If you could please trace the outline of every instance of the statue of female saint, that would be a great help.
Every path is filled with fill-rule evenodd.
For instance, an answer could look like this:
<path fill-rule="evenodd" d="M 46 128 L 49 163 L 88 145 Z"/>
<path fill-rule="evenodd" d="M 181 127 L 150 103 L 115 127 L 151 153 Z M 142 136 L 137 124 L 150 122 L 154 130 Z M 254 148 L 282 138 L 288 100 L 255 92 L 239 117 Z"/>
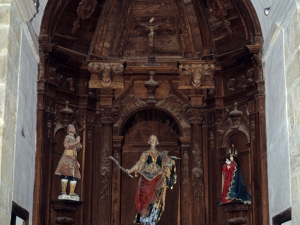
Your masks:
<path fill-rule="evenodd" d="M 176 157 L 169 156 L 167 151 L 160 152 L 156 149 L 159 144 L 158 138 L 154 135 L 151 135 L 148 140 L 148 142 L 150 145 L 150 149 L 142 153 L 138 162 L 130 169 L 125 169 L 129 173 L 135 172 L 135 177 L 140 176 L 139 178 L 135 196 L 135 205 L 137 214 L 135 218 L 134 223 L 138 224 L 147 225 L 155 225 L 159 220 L 165 207 L 165 203 L 166 193 L 167 188 L 172 188 L 176 181 L 176 173 L 175 163 Z"/>
<path fill-rule="evenodd" d="M 227 151 L 228 158 L 227 156 L 226 161 L 222 168 L 222 183 L 221 198 L 218 203 L 218 206 L 225 204 L 236 202 L 240 202 L 246 204 L 251 204 L 251 200 L 252 198 L 248 191 L 246 189 L 245 183 L 240 170 L 239 166 L 236 162 L 236 158 L 238 153 L 236 148 L 235 150 L 234 145 L 233 143 L 231 147 Z"/>

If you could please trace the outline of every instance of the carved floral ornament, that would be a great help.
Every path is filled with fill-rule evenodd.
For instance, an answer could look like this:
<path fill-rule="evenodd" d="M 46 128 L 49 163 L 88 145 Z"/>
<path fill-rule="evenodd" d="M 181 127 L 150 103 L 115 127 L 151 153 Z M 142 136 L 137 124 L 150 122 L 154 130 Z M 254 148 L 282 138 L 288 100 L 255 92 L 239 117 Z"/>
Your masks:
<path fill-rule="evenodd" d="M 180 78 L 179 89 L 213 89 L 214 87 L 213 79 L 214 77 L 215 64 L 214 63 L 210 63 L 202 64 L 204 63 L 198 64 L 180 64 L 179 67 Z"/>
<path fill-rule="evenodd" d="M 124 68 L 122 64 L 120 63 L 107 63 L 91 62 L 93 63 L 89 63 L 88 68 L 89 72 L 91 72 L 91 77 L 89 81 L 89 88 L 93 88 L 112 89 L 124 89 L 124 81 L 123 76 Z"/>

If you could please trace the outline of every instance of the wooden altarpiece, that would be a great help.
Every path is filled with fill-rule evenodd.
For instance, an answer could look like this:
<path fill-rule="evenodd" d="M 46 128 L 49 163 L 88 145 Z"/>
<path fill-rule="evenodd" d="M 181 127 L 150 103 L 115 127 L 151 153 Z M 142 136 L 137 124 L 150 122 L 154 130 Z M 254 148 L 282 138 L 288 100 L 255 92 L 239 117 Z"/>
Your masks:
<path fill-rule="evenodd" d="M 248 46 L 248 52 L 254 56 L 246 68 L 225 71 L 213 60 L 160 61 L 161 66 L 142 66 L 142 62 L 132 62 L 128 60 L 103 61 L 99 60 L 89 61 L 82 70 L 77 70 L 65 64 L 59 59 L 48 53 L 42 54 L 43 58 L 38 85 L 38 132 L 36 170 L 34 224 L 96 224 L 131 225 L 135 215 L 134 194 L 137 180 L 129 177 L 108 159 L 111 154 L 126 168 L 130 168 L 138 159 L 140 153 L 148 148 L 147 139 L 151 134 L 156 134 L 161 142 L 160 150 L 167 150 L 171 154 L 181 158 L 177 163 L 178 180 L 173 190 L 168 190 L 166 208 L 159 224 L 172 225 L 201 224 L 263 224 L 267 210 L 265 147 L 264 95 L 261 66 L 259 62 L 260 48 L 256 46 Z M 80 196 L 80 203 L 72 208 L 72 213 L 57 212 L 55 204 L 60 193 L 60 179 L 54 172 L 63 150 L 62 141 L 69 123 L 73 123 L 82 139 L 83 150 L 77 155 L 81 166 L 82 179 L 78 183 L 77 192 Z M 246 185 L 253 198 L 251 205 L 232 204 L 218 208 L 217 204 L 221 190 L 221 168 L 224 162 L 225 152 L 233 142 L 239 151 L 239 160 Z M 201 68 L 200 73 L 204 73 L 207 79 L 195 88 L 192 76 L 187 73 L 195 73 L 187 68 Z M 110 82 L 102 83 L 100 73 L 105 66 L 109 66 L 112 75 Z M 230 82 L 240 76 L 244 77 L 238 84 Z M 58 214 L 70 219 L 57 220 Z"/>

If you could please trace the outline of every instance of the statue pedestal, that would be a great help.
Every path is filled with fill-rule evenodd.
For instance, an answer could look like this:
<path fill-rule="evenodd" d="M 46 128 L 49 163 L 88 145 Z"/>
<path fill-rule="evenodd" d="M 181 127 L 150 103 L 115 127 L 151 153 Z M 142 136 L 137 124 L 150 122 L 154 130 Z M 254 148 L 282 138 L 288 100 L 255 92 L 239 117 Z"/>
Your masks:
<path fill-rule="evenodd" d="M 144 63 L 143 62 L 143 66 L 161 66 L 161 64 L 156 62 L 155 57 L 156 56 L 148 56 L 148 62 Z"/>
<path fill-rule="evenodd" d="M 229 225 L 238 225 L 247 224 L 248 222 L 248 213 L 250 210 L 252 205 L 240 203 L 230 203 L 232 204 L 227 204 L 222 206 L 227 213 L 228 218 L 229 218 L 227 222 L 228 222 Z"/>
<path fill-rule="evenodd" d="M 53 200 L 51 201 L 51 205 L 52 209 L 57 213 L 56 221 L 55 219 L 56 224 L 74 224 L 73 215 L 79 208 L 79 206 L 84 202 L 79 201 L 69 200 Z"/>
<path fill-rule="evenodd" d="M 67 200 L 76 201 L 80 201 L 80 197 L 78 196 L 72 196 L 64 194 L 60 195 L 58 197 L 59 200 Z"/>

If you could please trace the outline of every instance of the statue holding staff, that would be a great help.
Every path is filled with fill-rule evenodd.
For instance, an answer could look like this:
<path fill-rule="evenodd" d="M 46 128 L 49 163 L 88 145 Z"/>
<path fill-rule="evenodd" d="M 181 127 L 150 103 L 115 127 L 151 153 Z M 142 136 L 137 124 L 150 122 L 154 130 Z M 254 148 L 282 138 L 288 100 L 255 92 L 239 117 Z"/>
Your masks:
<path fill-rule="evenodd" d="M 159 142 L 157 136 L 151 135 L 148 140 L 148 144 L 150 145 L 150 149 L 142 153 L 139 160 L 136 163 L 131 169 L 125 169 L 125 172 L 130 175 L 130 173 L 135 173 L 135 177 L 139 177 L 135 195 L 135 201 L 136 215 L 134 221 L 135 224 L 154 225 L 159 221 L 162 214 L 164 210 L 165 206 L 166 193 L 168 188 L 172 188 L 175 183 L 177 178 L 175 160 L 180 158 L 173 156 L 168 156 L 168 152 L 166 151 L 159 152 L 157 149 Z M 124 168 L 121 168 L 117 162 L 120 169 L 124 170 Z"/>

